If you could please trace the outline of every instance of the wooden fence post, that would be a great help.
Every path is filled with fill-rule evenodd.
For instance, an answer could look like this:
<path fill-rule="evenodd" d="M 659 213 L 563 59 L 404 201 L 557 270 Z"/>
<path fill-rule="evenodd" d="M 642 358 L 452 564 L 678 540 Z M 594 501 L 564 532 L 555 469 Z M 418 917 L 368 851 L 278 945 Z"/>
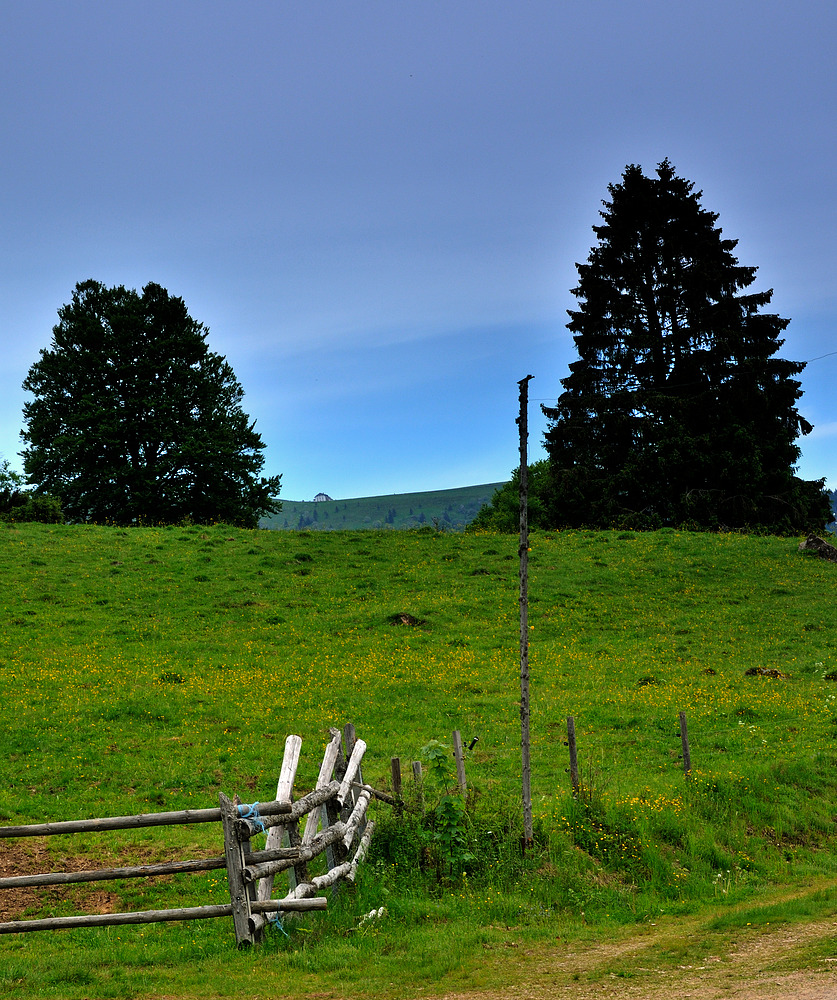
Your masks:
<path fill-rule="evenodd" d="M 362 740 L 355 740 L 337 796 L 338 802 L 350 813 L 358 797 L 358 793 L 354 787 L 355 783 L 363 785 L 361 766 L 361 762 L 366 749 L 366 743 Z M 344 821 L 348 816 L 343 816 Z"/>
<path fill-rule="evenodd" d="M 687 779 L 691 778 L 691 763 L 689 742 L 687 726 L 686 715 L 684 711 L 680 711 L 679 715 L 680 731 L 684 772 Z"/>
<path fill-rule="evenodd" d="M 460 730 L 455 730 L 452 735 L 454 754 L 456 765 L 457 777 L 459 790 L 461 795 L 466 796 L 467 792 L 467 786 L 463 748 Z"/>
<path fill-rule="evenodd" d="M 357 736 L 355 726 L 351 723 L 347 723 L 344 727 L 343 733 L 347 759 L 351 759 L 352 753 L 357 742 Z M 357 779 L 360 784 L 363 784 L 362 770 L 358 765 Z"/>
<path fill-rule="evenodd" d="M 425 802 L 423 781 L 422 766 L 420 761 L 412 761 L 412 771 L 418 794 L 419 801 L 422 812 L 425 810 Z"/>
<path fill-rule="evenodd" d="M 291 807 L 294 781 L 299 762 L 302 740 L 298 735 L 290 735 L 286 738 L 284 754 L 277 786 L 276 800 L 286 804 L 288 809 Z"/>
<path fill-rule="evenodd" d="M 243 870 L 245 866 L 244 850 L 236 828 L 238 813 L 232 802 L 223 792 L 219 792 L 219 800 L 224 837 L 225 855 L 229 890 L 237 943 L 239 948 L 254 944 L 254 934 L 251 928 L 250 887 L 245 884 L 243 877 Z"/>
<path fill-rule="evenodd" d="M 276 800 L 283 803 L 290 811 L 293 797 L 293 786 L 301 752 L 302 740 L 298 735 L 289 735 L 286 739 L 282 763 L 276 789 Z M 283 824 L 269 828 L 265 848 L 272 851 L 283 844 L 287 832 Z M 272 875 L 256 885 L 256 900 L 265 901 L 271 899 L 274 879 Z M 265 915 L 256 915 L 251 922 L 254 933 L 258 935 L 267 921 Z M 295 885 L 295 874 L 292 869 L 289 875 L 290 889 Z M 288 835 L 288 844 L 292 843 Z"/>
<path fill-rule="evenodd" d="M 355 748 L 358 743 L 362 744 L 365 751 L 365 741 L 358 741 L 355 727 L 353 723 L 346 723 L 343 729 L 343 736 L 347 761 L 347 768 L 352 765 L 352 759 L 356 752 Z M 356 803 L 358 794 L 353 787 L 350 791 L 350 799 L 345 799 L 341 793 L 339 797 L 344 806 L 340 817 L 345 821 Z M 363 785 L 363 775 L 359 759 L 357 764 L 356 777 L 351 778 L 359 783 Z M 363 834 L 363 828 L 359 833 Z M 362 750 L 360 756 L 362 757 Z"/>
<path fill-rule="evenodd" d="M 397 804 L 397 808 L 400 810 L 403 800 L 402 778 L 401 771 L 401 764 L 399 756 L 391 758 L 391 770 L 393 794 Z"/>
<path fill-rule="evenodd" d="M 576 737 L 574 717 L 570 716 L 567 719 L 567 731 L 568 739 L 567 743 L 569 750 L 571 782 L 574 796 L 578 797 L 580 790 L 580 782 L 578 766 Z"/>
<path fill-rule="evenodd" d="M 331 739 L 326 748 L 315 788 L 320 789 L 329 784 L 334 771 L 340 749 L 341 736 L 338 730 L 330 728 Z M 303 844 L 310 844 L 316 834 L 322 811 L 322 807 L 315 807 L 308 815 L 303 835 Z"/>

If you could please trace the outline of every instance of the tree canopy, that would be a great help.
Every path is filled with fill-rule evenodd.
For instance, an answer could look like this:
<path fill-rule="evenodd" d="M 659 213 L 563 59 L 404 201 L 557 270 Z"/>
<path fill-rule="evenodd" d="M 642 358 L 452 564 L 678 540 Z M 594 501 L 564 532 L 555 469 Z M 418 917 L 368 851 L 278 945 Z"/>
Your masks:
<path fill-rule="evenodd" d="M 706 529 L 747 528 L 789 534 L 823 527 L 831 515 L 822 481 L 803 481 L 794 475 L 800 452 L 796 439 L 813 429 L 796 408 L 804 363 L 777 358 L 789 320 L 762 310 L 770 303 L 772 291 L 751 291 L 757 268 L 740 265 L 733 253 L 737 241 L 723 238 L 715 214 L 705 209 L 692 183 L 679 177 L 666 159 L 649 178 L 638 165 L 627 166 L 620 183 L 610 185 L 599 225 L 593 227 L 597 240 L 586 263 L 578 264 L 577 309 L 569 311 L 569 325 L 578 353 L 555 406 L 542 408 L 550 421 L 545 440 L 551 470 L 545 503 L 552 526 L 683 525 Z"/>
<path fill-rule="evenodd" d="M 264 443 L 241 405 L 244 393 L 228 362 L 207 347 L 208 330 L 189 316 L 184 302 L 152 282 L 140 294 L 122 286 L 110 288 L 90 279 L 75 286 L 71 302 L 61 308 L 50 346 L 30 369 L 22 386 L 35 397 L 24 405 L 24 470 L 37 491 L 60 496 L 68 520 L 123 524 L 221 521 L 255 528 L 261 515 L 279 511 L 280 476 L 262 478 Z"/>

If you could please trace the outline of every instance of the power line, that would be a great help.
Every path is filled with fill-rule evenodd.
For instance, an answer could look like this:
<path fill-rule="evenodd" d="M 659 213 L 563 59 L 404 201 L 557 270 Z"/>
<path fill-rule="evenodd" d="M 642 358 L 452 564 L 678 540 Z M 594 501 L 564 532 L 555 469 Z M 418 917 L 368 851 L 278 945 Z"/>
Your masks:
<path fill-rule="evenodd" d="M 837 351 L 829 352 L 820 356 L 810 359 L 801 363 L 807 364 L 829 357 L 837 355 Z"/>

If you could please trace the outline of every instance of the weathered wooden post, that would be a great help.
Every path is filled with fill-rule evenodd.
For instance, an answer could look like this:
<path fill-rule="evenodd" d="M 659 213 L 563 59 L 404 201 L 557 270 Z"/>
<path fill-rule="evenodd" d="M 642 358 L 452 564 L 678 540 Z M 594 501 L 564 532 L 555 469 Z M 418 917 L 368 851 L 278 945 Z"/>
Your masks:
<path fill-rule="evenodd" d="M 341 736 L 338 730 L 330 728 L 331 739 L 326 748 L 315 788 L 320 789 L 329 784 L 334 771 L 340 749 Z M 322 814 L 322 807 L 318 807 L 311 810 L 308 816 L 302 839 L 304 845 L 310 844 L 317 832 L 317 827 Z"/>
<path fill-rule="evenodd" d="M 277 786 L 276 800 L 281 803 L 285 803 L 290 810 L 292 799 L 292 791 L 301 751 L 302 741 L 301 737 L 292 734 L 286 738 L 284 754 Z"/>
<path fill-rule="evenodd" d="M 411 766 L 415 785 L 417 790 L 420 807 L 423 813 L 425 807 L 425 802 L 423 780 L 422 765 L 420 761 L 413 761 Z"/>
<path fill-rule="evenodd" d="M 571 782 L 574 796 L 578 797 L 580 790 L 580 782 L 578 766 L 576 737 L 574 717 L 570 716 L 567 719 L 567 731 L 568 739 L 567 743 L 569 750 Z"/>
<path fill-rule="evenodd" d="M 530 375 L 519 381 L 520 392 L 519 396 L 520 412 L 517 421 L 520 433 L 519 507 L 520 525 L 519 558 L 520 652 L 520 677 L 521 697 L 520 701 L 523 815 L 524 819 L 524 847 L 530 846 L 533 840 L 533 828 L 531 794 L 530 727 L 528 608 L 528 465 L 527 449 L 528 429 L 528 383 L 534 377 Z"/>
<path fill-rule="evenodd" d="M 324 787 L 330 780 L 333 773 L 336 780 L 342 780 L 346 764 L 342 748 L 342 734 L 336 727 L 329 727 L 331 740 L 326 749 L 318 780 L 318 787 L 321 780 Z M 332 870 L 345 861 L 346 853 L 339 842 L 330 842 L 326 849 L 327 869 Z M 323 826 L 333 827 L 340 819 L 340 812 L 334 799 L 330 798 L 320 810 L 324 819 Z M 310 832 L 310 839 L 306 841 L 309 831 L 307 827 L 302 843 L 309 843 L 316 833 L 316 825 Z M 337 893 L 336 885 L 333 890 L 333 895 Z"/>
<path fill-rule="evenodd" d="M 400 757 L 393 757 L 391 760 L 391 769 L 393 796 L 396 802 L 396 809 L 400 812 L 403 807 L 403 793 L 401 767 Z"/>
<path fill-rule="evenodd" d="M 362 741 L 358 741 L 355 727 L 353 723 L 346 723 L 343 729 L 343 737 L 346 757 L 348 762 L 346 767 L 350 767 L 356 745 L 362 743 L 365 751 L 366 744 Z M 357 793 L 352 789 L 350 802 L 344 801 L 344 804 L 349 811 L 357 801 Z M 359 761 L 358 762 L 356 773 L 356 779 L 358 783 L 363 784 L 363 776 Z M 342 814 L 344 820 L 348 817 L 345 808 Z"/>
<path fill-rule="evenodd" d="M 460 730 L 455 730 L 452 735 L 454 754 L 456 765 L 457 777 L 459 790 L 461 795 L 466 796 L 467 792 L 467 786 L 463 748 Z"/>
<path fill-rule="evenodd" d="M 356 739 L 353 744 L 350 755 L 337 797 L 339 804 L 350 812 L 358 799 L 358 793 L 353 790 L 353 783 L 362 784 L 361 762 L 367 746 L 364 740 Z"/>
<path fill-rule="evenodd" d="M 238 835 L 237 826 L 238 812 L 232 802 L 223 792 L 219 792 L 219 800 L 224 838 L 225 856 L 228 884 L 237 943 L 239 948 L 251 946 L 256 938 L 251 926 L 250 887 L 244 882 L 243 873 L 246 862 L 242 842 Z"/>
<path fill-rule="evenodd" d="M 348 757 L 342 770 L 342 776 L 339 790 L 336 796 L 327 803 L 327 813 L 330 826 L 339 822 L 348 823 L 359 798 L 352 787 L 355 780 L 361 782 L 361 761 L 366 749 L 366 743 L 356 738 L 355 729 L 351 723 L 344 727 L 343 736 Z M 336 841 L 332 846 L 333 856 L 329 857 L 330 872 L 336 871 L 346 864 L 351 843 L 347 844 L 343 841 Z M 337 893 L 339 887 L 335 884 L 333 894 Z M 361 819 L 362 833 L 365 820 Z"/>
<path fill-rule="evenodd" d="M 302 740 L 298 735 L 291 734 L 286 738 L 284 752 L 276 792 L 276 800 L 290 810 L 293 796 L 293 786 L 301 752 Z M 265 849 L 272 850 L 280 847 L 285 839 L 292 845 L 291 832 L 282 824 L 269 828 Z M 255 890 L 258 901 L 268 901 L 271 897 L 274 879 L 271 875 L 260 881 Z M 263 916 L 257 916 L 253 921 L 256 933 L 260 932 L 267 919 Z M 292 870 L 289 876 L 292 888 L 296 881 L 296 873 Z"/>
<path fill-rule="evenodd" d="M 680 731 L 684 772 L 687 779 L 691 778 L 691 765 L 689 741 L 687 727 L 686 715 L 684 711 L 680 711 L 679 715 Z"/>
<path fill-rule="evenodd" d="M 343 735 L 346 755 L 349 760 L 355 747 L 355 745 L 358 741 L 356 729 L 353 723 L 348 723 L 344 726 Z M 363 784 L 362 771 L 359 767 L 358 772 L 358 781 Z"/>

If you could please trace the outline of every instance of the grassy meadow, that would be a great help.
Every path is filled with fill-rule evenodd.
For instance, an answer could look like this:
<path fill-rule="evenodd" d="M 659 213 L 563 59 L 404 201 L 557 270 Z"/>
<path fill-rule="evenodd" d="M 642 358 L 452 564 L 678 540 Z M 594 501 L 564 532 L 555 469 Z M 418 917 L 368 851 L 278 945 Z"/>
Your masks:
<path fill-rule="evenodd" d="M 272 799 L 287 733 L 304 738 L 297 791 L 313 786 L 330 726 L 352 721 L 368 746 L 363 777 L 387 789 L 390 756 L 401 756 L 404 778 L 430 741 L 480 737 L 466 760 L 471 791 L 458 849 L 444 852 L 432 808 L 444 789 L 427 786 L 427 813 L 396 822 L 387 806 L 373 806 L 380 828 L 355 889 L 344 889 L 327 911 L 275 930 L 259 948 L 238 953 L 230 920 L 0 936 L 0 997 L 411 996 L 510 981 L 504 943 L 596 939 L 642 923 L 719 906 L 752 905 L 773 888 L 815 884 L 837 873 L 834 831 L 837 745 L 837 566 L 797 551 L 797 540 L 675 532 L 535 532 L 531 536 L 529 609 L 535 847 L 521 857 L 517 537 L 413 531 L 295 533 L 213 527 L 120 528 L 1 524 L 0 529 L 0 825 L 215 806 L 219 789 L 249 802 Z M 79 837 L 0 841 L 3 875 L 222 854 L 220 826 L 202 825 Z M 0 893 L 3 919 L 106 909 L 139 909 L 229 901 L 223 873 Z M 584 788 L 579 799 L 569 793 L 566 716 L 574 715 Z M 680 758 L 678 712 L 687 712 L 693 773 L 687 783 Z M 364 925 L 361 915 L 383 905 L 387 915 Z M 834 912 L 834 894 L 824 894 L 818 912 Z"/>

